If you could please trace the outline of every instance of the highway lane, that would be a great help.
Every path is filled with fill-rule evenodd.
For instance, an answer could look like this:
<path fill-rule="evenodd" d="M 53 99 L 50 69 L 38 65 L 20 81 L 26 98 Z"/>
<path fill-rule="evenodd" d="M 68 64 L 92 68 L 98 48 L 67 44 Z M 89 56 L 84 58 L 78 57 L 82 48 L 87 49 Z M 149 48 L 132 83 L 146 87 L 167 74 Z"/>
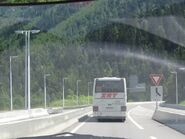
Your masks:
<path fill-rule="evenodd" d="M 182 134 L 172 129 L 157 122 L 152 120 L 152 116 L 155 109 L 155 103 L 131 103 L 133 104 L 128 104 L 128 107 L 127 118 L 125 122 L 123 122 L 115 120 L 105 120 L 101 122 L 97 122 L 97 120 L 90 115 L 89 117 L 79 120 L 80 121 L 69 128 L 62 131 L 58 134 L 56 135 L 37 137 L 40 138 L 52 138 L 73 139 L 86 139 L 90 138 L 93 139 L 105 138 L 110 139 L 162 139 L 184 139 L 185 135 Z"/>

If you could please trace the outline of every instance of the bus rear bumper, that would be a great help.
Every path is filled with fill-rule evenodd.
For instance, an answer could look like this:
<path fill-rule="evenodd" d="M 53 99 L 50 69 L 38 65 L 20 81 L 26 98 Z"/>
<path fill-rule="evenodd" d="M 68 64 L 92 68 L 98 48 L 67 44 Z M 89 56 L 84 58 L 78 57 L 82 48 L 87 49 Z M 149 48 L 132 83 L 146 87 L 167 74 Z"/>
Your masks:
<path fill-rule="evenodd" d="M 95 117 L 97 119 L 126 119 L 126 111 L 124 112 L 95 112 L 93 113 L 93 117 Z"/>

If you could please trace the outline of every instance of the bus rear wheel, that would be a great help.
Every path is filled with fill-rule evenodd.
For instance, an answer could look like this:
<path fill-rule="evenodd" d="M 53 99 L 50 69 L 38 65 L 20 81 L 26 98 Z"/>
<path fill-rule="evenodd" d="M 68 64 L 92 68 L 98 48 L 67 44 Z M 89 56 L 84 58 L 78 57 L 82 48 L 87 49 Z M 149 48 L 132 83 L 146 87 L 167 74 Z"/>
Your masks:
<path fill-rule="evenodd" d="M 98 122 L 102 122 L 102 119 L 98 118 L 97 119 Z"/>
<path fill-rule="evenodd" d="M 127 121 L 126 120 L 126 117 L 124 117 L 120 120 L 123 122 Z"/>

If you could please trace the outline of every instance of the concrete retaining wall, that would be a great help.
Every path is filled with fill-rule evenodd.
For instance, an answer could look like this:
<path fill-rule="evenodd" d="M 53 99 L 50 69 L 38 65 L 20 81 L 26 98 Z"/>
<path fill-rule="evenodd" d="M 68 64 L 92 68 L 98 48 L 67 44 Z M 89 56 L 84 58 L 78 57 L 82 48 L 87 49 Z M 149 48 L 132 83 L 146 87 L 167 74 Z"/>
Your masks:
<path fill-rule="evenodd" d="M 154 119 L 152 120 L 155 120 L 161 123 L 174 129 L 184 134 L 185 134 L 185 115 L 183 114 L 178 114 L 170 112 L 159 110 L 155 111 L 155 112 L 152 118 Z"/>
<path fill-rule="evenodd" d="M 91 111 L 92 108 L 90 107 L 85 108 L 75 109 L 68 112 L 59 114 L 51 115 L 43 117 L 31 119 L 24 120 L 20 121 L 16 121 L 11 123 L 8 123 L 0 125 L 0 138 L 12 138 L 23 137 L 39 131 L 56 125 L 61 123 L 64 122 L 68 121 L 68 120 L 76 117 L 82 115 L 82 116 L 86 113 L 90 111 Z"/>
<path fill-rule="evenodd" d="M 49 115 L 46 109 L 40 108 L 35 108 L 37 109 L 25 110 L 20 110 L 5 112 L 0 113 L 0 124 L 2 123 L 14 121 L 18 120 L 31 118 L 36 117 Z"/>
<path fill-rule="evenodd" d="M 185 110 L 185 106 L 177 105 L 175 104 L 171 104 L 161 103 L 160 106 L 163 107 L 171 108 L 176 109 Z"/>

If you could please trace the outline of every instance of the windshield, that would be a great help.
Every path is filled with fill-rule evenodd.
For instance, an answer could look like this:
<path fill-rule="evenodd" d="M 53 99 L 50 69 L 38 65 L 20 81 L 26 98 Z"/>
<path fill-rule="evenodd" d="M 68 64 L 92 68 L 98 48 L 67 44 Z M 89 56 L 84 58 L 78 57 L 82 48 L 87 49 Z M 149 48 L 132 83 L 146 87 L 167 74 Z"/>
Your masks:
<path fill-rule="evenodd" d="M 111 139 L 185 139 L 185 45 L 185 0 L 57 0 L 53 3 L 44 3 L 51 0 L 3 0 L 0 4 L 0 138 L 48 138 L 81 139 L 85 138 L 96 139 L 102 138 Z M 8 2 L 14 3 L 16 5 L 6 4 Z M 113 99 L 100 99 L 102 98 L 115 98 Z M 22 2 L 27 4 L 18 5 Z M 106 78 L 111 80 L 101 80 Z"/>
<path fill-rule="evenodd" d="M 96 84 L 95 92 L 97 93 L 106 92 L 114 92 L 112 93 L 117 92 L 122 92 L 123 94 L 124 90 L 124 87 L 123 80 L 113 81 L 98 81 L 97 79 Z"/>

